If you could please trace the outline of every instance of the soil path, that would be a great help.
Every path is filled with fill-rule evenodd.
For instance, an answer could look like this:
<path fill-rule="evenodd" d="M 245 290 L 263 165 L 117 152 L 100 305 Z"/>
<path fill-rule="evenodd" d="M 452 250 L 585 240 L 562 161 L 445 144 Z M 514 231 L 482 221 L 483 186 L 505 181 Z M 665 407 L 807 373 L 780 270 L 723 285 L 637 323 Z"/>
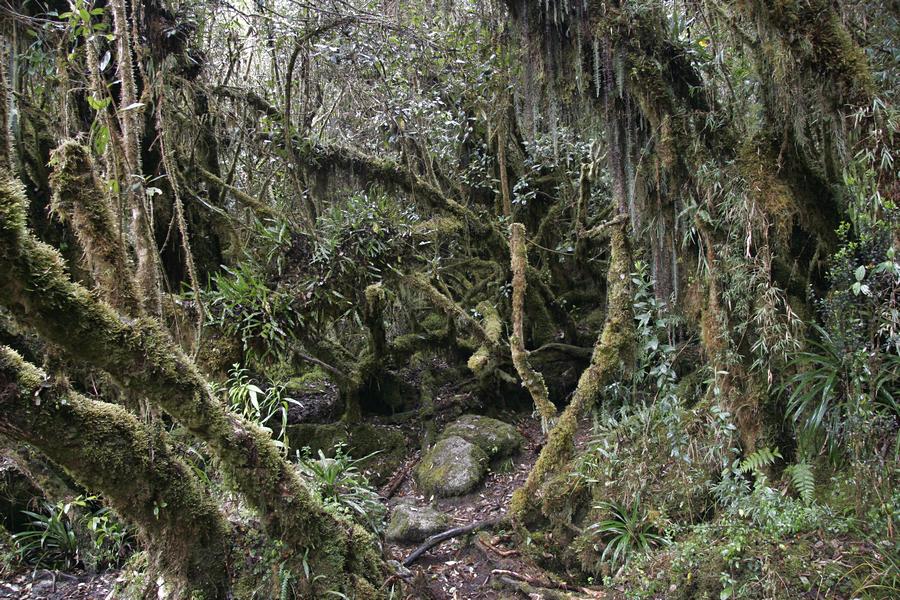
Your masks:
<path fill-rule="evenodd" d="M 412 582 L 406 598 L 444 600 L 480 600 L 521 597 L 496 583 L 491 571 L 501 569 L 538 576 L 541 572 L 511 547 L 511 536 L 504 532 L 487 531 L 446 541 L 428 551 L 410 567 L 413 574 Z M 466 496 L 433 500 L 422 495 L 415 485 L 411 473 L 389 501 L 391 508 L 402 502 L 412 502 L 419 507 L 431 504 L 450 518 L 452 528 L 504 515 L 508 507 L 513 492 L 523 484 L 537 457 L 543 439 L 538 422 L 533 418 L 519 416 L 511 421 L 525 437 L 526 443 L 518 455 L 494 465 L 482 485 Z M 387 557 L 402 562 L 418 545 L 387 542 L 385 550 Z"/>

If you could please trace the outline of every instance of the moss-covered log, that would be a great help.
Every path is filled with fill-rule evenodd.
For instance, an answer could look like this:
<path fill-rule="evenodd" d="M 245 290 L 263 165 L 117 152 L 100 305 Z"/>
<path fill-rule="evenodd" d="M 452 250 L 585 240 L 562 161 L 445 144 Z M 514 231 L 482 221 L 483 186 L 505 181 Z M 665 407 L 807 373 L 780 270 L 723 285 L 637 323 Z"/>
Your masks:
<path fill-rule="evenodd" d="M 151 561 L 162 574 L 166 598 L 226 598 L 228 591 L 228 528 L 212 503 L 188 468 L 171 454 L 163 438 L 121 407 L 91 400 L 49 382 L 47 376 L 7 347 L 0 347 L 0 429 L 7 436 L 36 447 L 88 489 L 100 492 L 115 510 L 138 526 L 148 545 Z"/>
<path fill-rule="evenodd" d="M 55 250 L 35 239 L 25 226 L 25 197 L 21 184 L 7 175 L 0 177 L 0 274 L 5 282 L 0 291 L 0 302 L 21 322 L 67 351 L 71 357 L 108 371 L 129 391 L 144 396 L 177 419 L 216 453 L 232 483 L 259 512 L 266 529 L 300 556 L 308 549 L 311 566 L 331 586 L 353 593 L 373 590 L 370 580 L 378 580 L 382 563 L 374 551 L 374 540 L 360 528 L 327 512 L 291 464 L 285 460 L 267 432 L 224 408 L 190 359 L 177 347 L 155 319 L 145 318 L 128 321 L 67 277 L 61 258 Z"/>

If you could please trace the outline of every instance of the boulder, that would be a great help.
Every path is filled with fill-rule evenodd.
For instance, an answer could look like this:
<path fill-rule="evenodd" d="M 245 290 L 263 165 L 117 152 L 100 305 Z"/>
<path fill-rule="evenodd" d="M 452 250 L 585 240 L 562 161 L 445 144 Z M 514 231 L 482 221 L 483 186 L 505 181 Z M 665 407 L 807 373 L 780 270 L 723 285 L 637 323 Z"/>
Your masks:
<path fill-rule="evenodd" d="M 456 436 L 462 438 L 477 446 L 491 458 L 500 458 L 512 455 L 520 450 L 525 440 L 513 425 L 485 416 L 469 414 L 462 416 L 447 426 L 442 433 L 441 438 Z"/>
<path fill-rule="evenodd" d="M 430 506 L 420 507 L 406 503 L 397 505 L 392 513 L 386 532 L 386 539 L 390 541 L 417 543 L 422 542 L 430 536 L 443 531 L 449 527 L 450 522 L 447 516 Z"/>
<path fill-rule="evenodd" d="M 450 436 L 439 440 L 423 457 L 416 470 L 416 480 L 420 489 L 426 494 L 441 497 L 447 497 L 464 495 L 476 487 L 485 475 L 489 459 L 485 452 L 477 446 L 458 436 Z"/>

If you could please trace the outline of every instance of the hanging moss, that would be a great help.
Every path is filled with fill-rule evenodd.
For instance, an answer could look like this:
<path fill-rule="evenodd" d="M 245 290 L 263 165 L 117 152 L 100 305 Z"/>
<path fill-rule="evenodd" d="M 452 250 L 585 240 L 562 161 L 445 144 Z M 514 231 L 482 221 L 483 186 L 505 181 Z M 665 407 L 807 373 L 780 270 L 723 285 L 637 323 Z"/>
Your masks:
<path fill-rule="evenodd" d="M 743 0 L 735 4 L 742 12 L 756 21 L 761 31 L 778 40 L 792 51 L 800 63 L 805 77 L 812 81 L 824 75 L 834 86 L 826 86 L 826 93 L 832 95 L 835 108 L 849 104 L 859 107 L 867 104 L 874 91 L 874 82 L 865 54 L 844 25 L 839 14 L 829 0 L 781 0 L 777 2 L 765 2 L 761 0 Z"/>

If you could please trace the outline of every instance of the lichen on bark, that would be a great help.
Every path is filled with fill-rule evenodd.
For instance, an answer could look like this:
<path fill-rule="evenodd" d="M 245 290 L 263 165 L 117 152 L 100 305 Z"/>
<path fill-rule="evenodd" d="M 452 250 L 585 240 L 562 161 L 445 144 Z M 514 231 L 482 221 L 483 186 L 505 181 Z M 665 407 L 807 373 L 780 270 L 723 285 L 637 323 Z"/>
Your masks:
<path fill-rule="evenodd" d="M 114 213 L 95 176 L 93 163 L 88 149 L 72 140 L 62 143 L 51 155 L 52 172 L 50 182 L 53 192 L 51 207 L 63 220 L 69 222 L 84 252 L 84 258 L 102 295 L 116 308 L 130 315 L 138 315 L 141 311 L 141 300 L 128 259 L 124 238 L 117 228 Z"/>

